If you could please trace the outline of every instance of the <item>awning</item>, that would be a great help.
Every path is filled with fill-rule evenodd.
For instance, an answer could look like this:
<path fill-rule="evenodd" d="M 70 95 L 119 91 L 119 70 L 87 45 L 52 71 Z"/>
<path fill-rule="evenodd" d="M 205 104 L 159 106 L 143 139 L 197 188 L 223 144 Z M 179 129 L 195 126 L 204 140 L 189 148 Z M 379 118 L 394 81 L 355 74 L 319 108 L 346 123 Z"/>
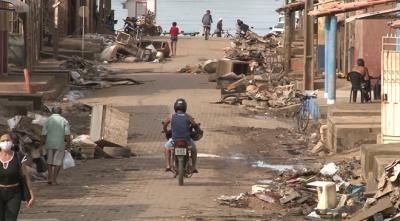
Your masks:
<path fill-rule="evenodd" d="M 376 5 L 396 2 L 396 0 L 364 0 L 366 1 L 361 1 L 349 3 L 344 3 L 334 2 L 325 4 L 319 7 L 319 8 L 309 12 L 308 14 L 312 16 L 320 17 L 342 13 L 364 9 Z"/>
<path fill-rule="evenodd" d="M 391 18 L 396 18 L 398 13 L 400 12 L 400 9 L 396 8 L 392 8 L 394 9 L 389 9 L 385 10 L 370 12 L 352 16 L 346 19 L 346 23 L 354 21 L 358 19 L 373 19 L 384 18 L 382 19 Z"/>
<path fill-rule="evenodd" d="M 286 11 L 299 11 L 304 9 L 305 7 L 305 0 L 298 0 L 300 1 L 293 2 L 285 5 L 277 9 L 276 8 L 276 12 L 280 13 Z M 317 3 L 318 1 L 319 0 L 314 0 L 314 3 Z"/>
<path fill-rule="evenodd" d="M 279 12 L 290 11 L 298 11 L 304 9 L 305 5 L 305 1 L 304 0 L 302 1 L 296 2 L 288 4 L 285 5 L 277 9 L 276 12 L 281 13 Z"/>
<path fill-rule="evenodd" d="M 19 0 L 0 0 L 0 2 L 5 2 L 9 3 L 13 5 L 13 8 L 12 9 L 18 13 L 25 13 L 29 11 L 29 6 L 25 3 Z"/>

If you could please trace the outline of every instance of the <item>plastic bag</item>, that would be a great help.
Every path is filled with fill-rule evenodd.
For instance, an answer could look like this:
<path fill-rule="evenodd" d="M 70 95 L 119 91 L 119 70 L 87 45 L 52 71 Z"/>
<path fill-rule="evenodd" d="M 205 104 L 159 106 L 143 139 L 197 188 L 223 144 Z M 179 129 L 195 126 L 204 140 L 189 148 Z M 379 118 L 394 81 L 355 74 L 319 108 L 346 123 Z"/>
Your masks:
<path fill-rule="evenodd" d="M 63 169 L 68 169 L 74 167 L 75 167 L 75 162 L 70 152 L 69 151 L 65 151 L 65 154 L 63 162 Z"/>

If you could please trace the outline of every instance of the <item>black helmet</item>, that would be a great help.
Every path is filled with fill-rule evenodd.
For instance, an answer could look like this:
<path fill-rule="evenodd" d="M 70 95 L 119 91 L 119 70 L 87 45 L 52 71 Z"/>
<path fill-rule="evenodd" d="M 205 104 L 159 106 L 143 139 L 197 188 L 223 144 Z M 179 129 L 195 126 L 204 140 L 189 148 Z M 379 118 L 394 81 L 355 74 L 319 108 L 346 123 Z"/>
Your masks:
<path fill-rule="evenodd" d="M 202 129 L 200 128 L 200 124 L 194 124 L 196 125 L 191 125 L 190 132 L 191 139 L 194 141 L 198 141 L 199 140 L 203 137 L 203 133 L 204 133 Z"/>
<path fill-rule="evenodd" d="M 179 110 L 183 112 L 186 112 L 187 108 L 187 104 L 185 100 L 181 98 L 177 99 L 174 105 L 174 109 L 176 113 Z"/>

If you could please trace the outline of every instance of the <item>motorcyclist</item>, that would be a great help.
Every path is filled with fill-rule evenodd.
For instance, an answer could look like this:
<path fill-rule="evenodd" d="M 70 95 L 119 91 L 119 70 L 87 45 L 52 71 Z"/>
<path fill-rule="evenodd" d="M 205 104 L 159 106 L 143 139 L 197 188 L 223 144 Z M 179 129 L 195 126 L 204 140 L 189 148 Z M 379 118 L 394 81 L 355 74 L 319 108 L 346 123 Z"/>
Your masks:
<path fill-rule="evenodd" d="M 206 14 L 203 15 L 202 22 L 204 30 L 204 32 L 205 34 L 207 30 L 209 34 L 210 33 L 211 25 L 213 22 L 212 16 L 210 10 L 208 10 L 207 9 Z"/>
<path fill-rule="evenodd" d="M 175 112 L 171 117 L 167 117 L 163 122 L 163 133 L 168 134 L 168 125 L 171 123 L 172 136 L 165 145 L 166 172 L 171 171 L 171 152 L 174 147 L 174 142 L 181 139 L 186 140 L 191 147 L 192 167 L 192 173 L 199 173 L 196 167 L 197 157 L 197 150 L 196 146 L 194 142 L 190 136 L 190 129 L 191 125 L 195 125 L 197 124 L 192 116 L 186 113 L 187 107 L 187 102 L 183 99 L 180 98 L 175 101 L 174 108 Z"/>

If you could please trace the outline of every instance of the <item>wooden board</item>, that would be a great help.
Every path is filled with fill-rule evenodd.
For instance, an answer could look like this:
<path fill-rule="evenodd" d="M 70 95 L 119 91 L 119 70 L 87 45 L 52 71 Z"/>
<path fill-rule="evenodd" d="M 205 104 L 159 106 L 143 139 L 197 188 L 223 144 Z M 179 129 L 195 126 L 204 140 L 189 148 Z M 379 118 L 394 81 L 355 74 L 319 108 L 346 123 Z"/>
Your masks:
<path fill-rule="evenodd" d="M 93 107 L 92 112 L 90 132 L 90 137 L 100 146 L 119 146 L 126 147 L 128 138 L 129 118 L 129 113 L 124 113 L 110 106 L 102 105 L 97 105 Z"/>

